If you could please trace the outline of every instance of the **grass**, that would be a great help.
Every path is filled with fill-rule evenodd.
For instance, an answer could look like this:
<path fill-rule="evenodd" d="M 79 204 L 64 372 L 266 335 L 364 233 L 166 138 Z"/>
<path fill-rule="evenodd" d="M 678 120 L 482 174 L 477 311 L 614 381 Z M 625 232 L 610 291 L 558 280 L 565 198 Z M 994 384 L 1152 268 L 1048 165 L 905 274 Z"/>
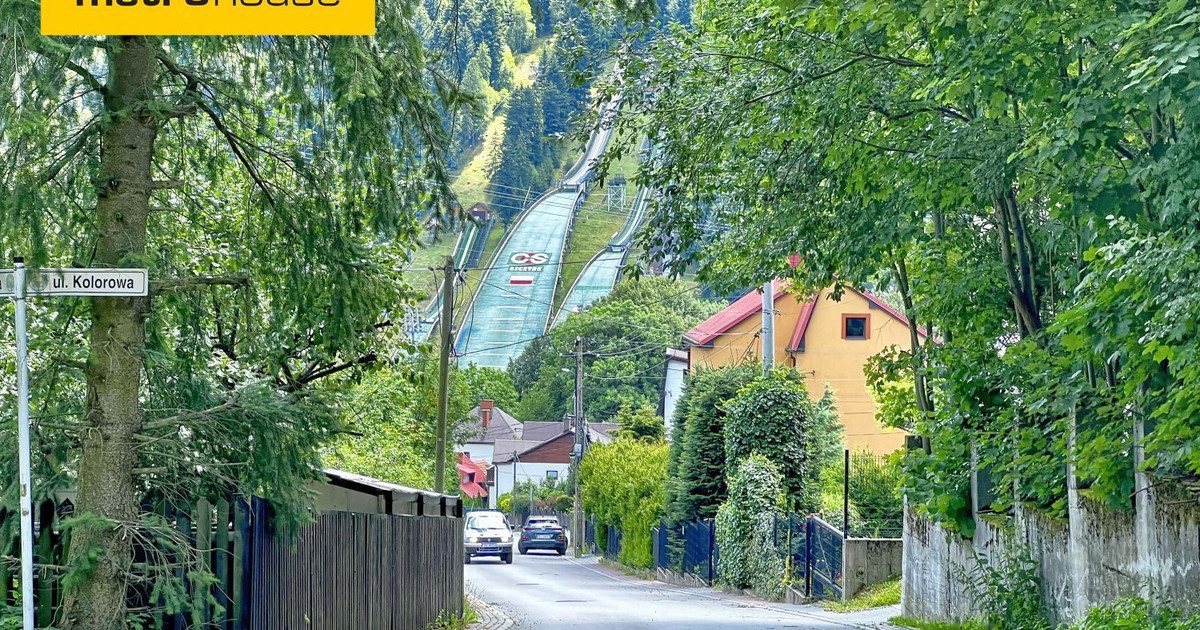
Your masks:
<path fill-rule="evenodd" d="M 833 601 L 825 604 L 825 610 L 833 612 L 857 612 L 874 608 L 899 604 L 901 596 L 901 581 L 899 577 L 889 581 L 869 586 L 865 588 L 847 602 Z"/>
<path fill-rule="evenodd" d="M 959 624 L 940 622 L 927 622 L 900 616 L 890 618 L 889 623 L 896 626 L 911 628 L 918 630 L 983 630 L 983 626 L 976 623 L 970 622 L 966 624 Z"/>
<path fill-rule="evenodd" d="M 427 630 L 464 630 L 473 624 L 478 620 L 478 616 L 475 610 L 470 605 L 468 598 L 463 597 L 463 616 L 457 617 L 443 612 L 435 622 L 428 625 Z"/>

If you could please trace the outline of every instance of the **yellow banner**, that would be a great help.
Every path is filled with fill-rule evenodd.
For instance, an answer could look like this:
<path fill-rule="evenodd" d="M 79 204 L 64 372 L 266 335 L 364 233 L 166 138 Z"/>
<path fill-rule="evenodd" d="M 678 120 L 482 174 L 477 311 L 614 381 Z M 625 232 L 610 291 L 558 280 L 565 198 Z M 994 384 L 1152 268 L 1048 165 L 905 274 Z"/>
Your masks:
<path fill-rule="evenodd" d="M 41 32 L 45 35 L 373 35 L 375 31 L 375 0 L 41 0 Z"/>

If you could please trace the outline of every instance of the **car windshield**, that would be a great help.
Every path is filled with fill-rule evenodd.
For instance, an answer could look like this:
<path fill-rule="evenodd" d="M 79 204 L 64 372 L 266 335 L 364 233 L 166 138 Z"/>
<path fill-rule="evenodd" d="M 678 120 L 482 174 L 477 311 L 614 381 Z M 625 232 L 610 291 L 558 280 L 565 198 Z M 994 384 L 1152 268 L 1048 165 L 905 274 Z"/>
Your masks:
<path fill-rule="evenodd" d="M 467 528 L 478 530 L 495 529 L 507 529 L 507 525 L 503 516 L 499 514 L 480 514 L 469 516 L 466 524 Z"/>

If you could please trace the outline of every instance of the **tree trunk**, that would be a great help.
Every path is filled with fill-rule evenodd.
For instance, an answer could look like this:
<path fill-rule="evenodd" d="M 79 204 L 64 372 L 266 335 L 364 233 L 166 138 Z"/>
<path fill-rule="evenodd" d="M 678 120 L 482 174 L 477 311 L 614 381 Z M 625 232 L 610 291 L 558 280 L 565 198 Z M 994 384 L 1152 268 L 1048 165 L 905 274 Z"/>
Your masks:
<path fill-rule="evenodd" d="M 95 569 L 66 593 L 62 626 L 69 630 L 114 630 L 126 628 L 127 579 L 133 552 L 129 528 L 136 525 L 139 514 L 133 470 L 139 464 L 134 435 L 142 428 L 143 414 L 139 403 L 148 298 L 94 298 L 90 352 L 87 363 L 86 429 L 80 433 L 81 449 L 77 482 L 77 511 L 103 519 L 74 529 L 69 559 L 73 566 L 93 564 Z M 121 37 L 109 55 L 109 78 L 104 104 L 109 119 L 103 131 L 97 191 L 96 230 L 96 261 L 98 266 L 115 267 L 127 264 L 129 256 L 144 253 L 152 184 L 151 167 L 158 122 L 149 112 L 156 70 L 157 40 L 141 37 Z"/>

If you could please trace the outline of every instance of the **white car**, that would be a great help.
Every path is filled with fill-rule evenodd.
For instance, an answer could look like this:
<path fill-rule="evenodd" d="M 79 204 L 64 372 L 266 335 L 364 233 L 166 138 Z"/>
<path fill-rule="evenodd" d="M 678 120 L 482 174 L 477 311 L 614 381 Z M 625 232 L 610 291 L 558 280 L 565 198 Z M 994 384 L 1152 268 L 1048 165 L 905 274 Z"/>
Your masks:
<path fill-rule="evenodd" d="M 513 563 L 514 537 L 504 513 L 496 511 L 478 511 L 466 514 L 464 537 L 465 561 L 468 565 L 474 557 L 496 557 L 508 564 Z"/>

